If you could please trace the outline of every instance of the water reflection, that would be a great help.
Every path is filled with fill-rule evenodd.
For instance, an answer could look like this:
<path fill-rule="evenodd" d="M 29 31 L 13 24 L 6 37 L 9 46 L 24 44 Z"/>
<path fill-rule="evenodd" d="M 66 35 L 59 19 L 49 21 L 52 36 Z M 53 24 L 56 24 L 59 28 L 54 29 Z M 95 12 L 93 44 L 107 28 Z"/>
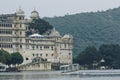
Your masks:
<path fill-rule="evenodd" d="M 7 74 L 9 75 L 0 75 L 0 80 L 25 80 L 21 78 L 24 76 L 22 75 L 11 75 Z"/>
<path fill-rule="evenodd" d="M 45 79 L 56 78 L 60 78 L 61 75 L 59 71 L 59 73 L 57 72 L 33 72 L 29 71 L 31 72 L 27 72 L 13 73 L 0 73 L 0 80 L 38 80 Z"/>
<path fill-rule="evenodd" d="M 37 73 L 39 74 L 35 74 L 23 75 L 23 79 L 32 79 L 30 78 L 37 79 L 44 79 L 55 78 L 60 77 L 60 74 L 45 74 Z"/>
<path fill-rule="evenodd" d="M 120 75 L 112 76 L 92 76 L 78 75 L 72 75 L 64 74 L 60 74 L 60 72 L 35 72 L 31 71 L 33 72 L 26 72 L 12 73 L 0 73 L 0 80 L 102 80 L 100 79 L 105 80 L 119 80 L 120 79 Z"/>

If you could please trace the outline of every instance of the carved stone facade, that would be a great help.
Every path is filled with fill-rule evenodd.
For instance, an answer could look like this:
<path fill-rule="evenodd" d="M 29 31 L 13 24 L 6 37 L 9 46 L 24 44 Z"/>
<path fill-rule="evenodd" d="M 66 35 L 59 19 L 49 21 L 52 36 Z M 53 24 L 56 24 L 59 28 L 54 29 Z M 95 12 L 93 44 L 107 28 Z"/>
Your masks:
<path fill-rule="evenodd" d="M 0 15 L 0 48 L 5 50 L 11 53 L 16 52 L 20 52 L 22 55 L 24 59 L 23 65 L 24 64 L 26 64 L 30 62 L 36 57 L 40 57 L 47 60 L 48 61 L 54 63 L 68 64 L 72 64 L 72 52 L 73 44 L 72 46 L 73 40 L 73 39 L 72 35 L 68 34 L 66 34 L 63 36 L 60 35 L 58 31 L 54 30 L 56 29 L 54 28 L 49 35 L 41 35 L 36 33 L 31 35 L 28 36 L 30 37 L 26 37 L 26 32 L 28 29 L 28 23 L 29 23 L 34 19 L 40 18 L 39 17 L 39 15 L 37 11 L 32 11 L 30 19 L 25 19 L 24 11 L 20 9 L 18 11 L 13 14 L 4 14 Z"/>

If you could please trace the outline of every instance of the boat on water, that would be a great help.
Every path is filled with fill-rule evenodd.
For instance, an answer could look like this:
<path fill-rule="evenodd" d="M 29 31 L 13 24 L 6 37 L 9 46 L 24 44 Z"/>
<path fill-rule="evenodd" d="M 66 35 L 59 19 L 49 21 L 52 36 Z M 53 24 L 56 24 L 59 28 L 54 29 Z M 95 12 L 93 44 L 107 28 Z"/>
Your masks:
<path fill-rule="evenodd" d="M 0 72 L 5 72 L 6 70 L 6 65 L 1 63 L 0 64 Z"/>
<path fill-rule="evenodd" d="M 65 73 L 77 71 L 79 70 L 79 64 L 71 64 L 69 65 L 64 65 L 60 66 L 60 69 L 62 73 Z"/>
<path fill-rule="evenodd" d="M 2 63 L 0 63 L 0 72 L 20 72 L 20 70 L 16 67 L 9 67 L 6 65 Z"/>
<path fill-rule="evenodd" d="M 104 70 L 79 70 L 79 64 L 71 64 L 69 65 L 64 65 L 60 66 L 61 73 L 64 74 L 76 75 L 87 76 L 120 76 L 120 69 L 116 69 Z"/>
<path fill-rule="evenodd" d="M 119 75 L 120 77 L 120 70 L 77 70 L 79 71 L 70 72 L 66 74 L 76 75 L 89 76 L 118 76 Z"/>

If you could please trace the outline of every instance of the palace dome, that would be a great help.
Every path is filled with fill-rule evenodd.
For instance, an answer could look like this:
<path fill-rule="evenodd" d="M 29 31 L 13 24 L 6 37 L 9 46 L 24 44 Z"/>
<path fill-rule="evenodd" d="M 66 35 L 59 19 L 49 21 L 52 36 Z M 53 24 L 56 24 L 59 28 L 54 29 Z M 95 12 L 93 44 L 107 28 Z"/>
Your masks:
<path fill-rule="evenodd" d="M 50 34 L 50 36 L 60 36 L 59 32 L 56 30 L 55 29 L 54 27 Z"/>
<path fill-rule="evenodd" d="M 68 34 L 66 34 L 62 37 L 65 38 L 72 38 L 72 35 Z"/>
<path fill-rule="evenodd" d="M 39 13 L 34 9 L 31 13 L 31 18 L 34 19 L 38 19 L 39 17 Z"/>
<path fill-rule="evenodd" d="M 29 36 L 32 38 L 37 38 L 44 37 L 44 36 L 36 33 Z"/>

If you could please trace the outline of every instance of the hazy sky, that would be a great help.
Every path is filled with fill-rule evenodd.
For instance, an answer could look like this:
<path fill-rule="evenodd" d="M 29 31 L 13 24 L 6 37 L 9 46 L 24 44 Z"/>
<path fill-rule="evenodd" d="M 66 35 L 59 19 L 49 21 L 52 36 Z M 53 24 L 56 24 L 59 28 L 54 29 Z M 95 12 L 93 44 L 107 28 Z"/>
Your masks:
<path fill-rule="evenodd" d="M 0 14 L 9 13 L 14 13 L 21 5 L 21 8 L 26 12 L 24 13 L 28 16 L 30 16 L 31 11 L 35 8 L 36 8 L 36 9 L 39 13 L 41 17 L 45 17 L 58 16 L 62 16 L 68 13 L 71 14 L 79 13 L 83 12 L 87 12 L 101 10 L 105 10 L 111 8 L 119 7 L 120 5 L 120 0 L 0 0 Z"/>

